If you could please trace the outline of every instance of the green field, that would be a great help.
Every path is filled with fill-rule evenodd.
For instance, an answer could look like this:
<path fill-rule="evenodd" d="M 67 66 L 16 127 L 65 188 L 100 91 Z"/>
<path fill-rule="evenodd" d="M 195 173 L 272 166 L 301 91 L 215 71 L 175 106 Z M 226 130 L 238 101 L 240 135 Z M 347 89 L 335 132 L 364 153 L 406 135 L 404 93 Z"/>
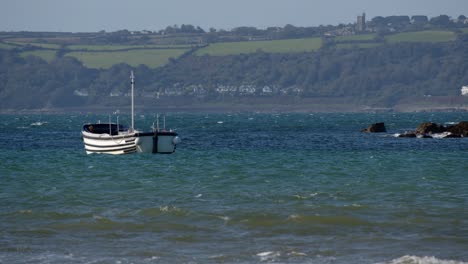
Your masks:
<path fill-rule="evenodd" d="M 21 56 L 24 57 L 30 56 L 30 55 L 39 57 L 43 59 L 48 62 L 52 61 L 55 57 L 56 53 L 56 51 L 52 50 L 36 50 L 34 51 L 29 51 L 21 52 Z"/>
<path fill-rule="evenodd" d="M 463 28 L 461 29 L 460 29 L 464 34 L 468 34 L 468 28 Z"/>
<path fill-rule="evenodd" d="M 336 43 L 336 48 L 341 49 L 352 49 L 359 48 L 361 49 L 372 48 L 383 45 L 381 44 L 383 43 L 338 43 L 337 45 Z"/>
<path fill-rule="evenodd" d="M 420 31 L 418 32 L 412 32 L 400 33 L 392 35 L 385 37 L 386 41 L 390 43 L 407 42 L 445 42 L 452 41 L 456 40 L 456 33 L 449 31 Z"/>
<path fill-rule="evenodd" d="M 305 52 L 315 51 L 321 48 L 322 44 L 321 38 L 308 38 L 304 39 L 275 40 L 271 41 L 257 41 L 235 42 L 215 43 L 199 50 L 194 54 L 199 56 L 206 55 L 217 56 L 234 55 L 239 54 L 254 53 L 260 50 L 265 52 L 276 53 Z"/>
<path fill-rule="evenodd" d="M 116 51 L 120 50 L 139 49 L 188 49 L 192 47 L 189 45 L 71 45 L 67 47 L 67 48 L 71 50 L 78 50 L 99 51 Z"/>
<path fill-rule="evenodd" d="M 110 68 L 113 64 L 125 63 L 131 66 L 135 67 L 141 64 L 146 65 L 151 68 L 157 68 L 167 63 L 170 58 L 176 58 L 182 55 L 187 50 L 179 49 L 164 49 L 158 50 L 152 49 L 154 50 L 135 50 L 116 52 L 69 52 L 66 56 L 74 57 L 83 62 L 86 67 L 93 68 L 104 68 L 102 69 Z"/>
<path fill-rule="evenodd" d="M 339 36 L 335 38 L 335 41 L 338 42 L 354 42 L 367 41 L 371 41 L 375 39 L 376 35 L 377 34 L 366 34 L 364 35 L 357 35 L 343 36 Z"/>
<path fill-rule="evenodd" d="M 11 45 L 7 43 L 1 42 L 0 43 L 0 49 L 12 49 L 16 47 L 18 46 Z"/>
<path fill-rule="evenodd" d="M 6 42 L 9 43 L 14 44 L 22 46 L 26 46 L 27 45 L 41 48 L 50 49 L 59 49 L 60 47 L 61 46 L 57 44 L 41 43 L 35 43 L 17 42 Z"/>

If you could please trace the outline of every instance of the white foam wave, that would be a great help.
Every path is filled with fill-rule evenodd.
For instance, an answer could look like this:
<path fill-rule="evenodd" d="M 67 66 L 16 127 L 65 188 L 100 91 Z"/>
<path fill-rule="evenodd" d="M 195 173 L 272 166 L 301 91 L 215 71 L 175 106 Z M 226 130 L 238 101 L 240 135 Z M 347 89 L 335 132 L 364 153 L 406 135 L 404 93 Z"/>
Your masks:
<path fill-rule="evenodd" d="M 225 222 L 227 222 L 231 220 L 231 218 L 227 216 L 219 216 L 217 217 Z"/>
<path fill-rule="evenodd" d="M 262 252 L 257 254 L 258 257 L 260 257 L 260 261 L 271 261 L 280 256 L 281 255 L 280 252 L 270 251 L 265 251 L 267 252 Z"/>
<path fill-rule="evenodd" d="M 49 123 L 47 122 L 43 122 L 40 121 L 32 123 L 31 122 L 30 126 L 41 126 L 46 125 Z"/>
<path fill-rule="evenodd" d="M 307 256 L 307 254 L 303 252 L 290 251 L 292 252 L 288 253 L 289 256 L 294 256 L 298 257 L 296 256 L 300 256 L 304 257 L 302 256 Z"/>
<path fill-rule="evenodd" d="M 432 138 L 441 139 L 446 137 L 452 134 L 453 133 L 447 132 L 441 132 L 443 133 L 438 133 L 430 134 L 430 135 Z M 397 138 L 403 134 L 399 133 L 396 133 L 394 134 L 390 135 Z M 424 138 L 424 135 L 416 135 L 417 138 Z M 404 132 L 403 135 L 405 134 Z"/>
<path fill-rule="evenodd" d="M 449 132 L 442 132 L 444 133 L 440 133 L 432 134 L 433 139 L 434 138 L 439 138 L 437 139 L 444 138 L 449 135 L 451 135 L 451 133 Z"/>
<path fill-rule="evenodd" d="M 149 262 L 156 261 L 157 261 L 161 258 L 158 256 L 153 256 L 150 258 L 146 258 L 145 261 L 151 261 Z"/>
<path fill-rule="evenodd" d="M 456 125 L 460 123 L 458 122 L 446 122 L 443 124 L 448 125 Z"/>
<path fill-rule="evenodd" d="M 307 199 L 308 197 L 307 196 L 297 195 L 293 195 L 294 198 L 301 200 Z"/>
<path fill-rule="evenodd" d="M 389 261 L 391 262 L 386 262 L 386 264 L 468 264 L 468 262 L 465 262 L 453 260 L 444 260 L 431 256 L 417 257 L 419 256 L 411 256 L 407 255 L 402 257 Z M 379 264 L 385 264 L 383 263 L 376 263 Z"/>
<path fill-rule="evenodd" d="M 301 216 L 297 214 L 293 214 L 289 216 L 288 215 L 288 219 L 292 220 L 296 220 L 301 218 Z"/>

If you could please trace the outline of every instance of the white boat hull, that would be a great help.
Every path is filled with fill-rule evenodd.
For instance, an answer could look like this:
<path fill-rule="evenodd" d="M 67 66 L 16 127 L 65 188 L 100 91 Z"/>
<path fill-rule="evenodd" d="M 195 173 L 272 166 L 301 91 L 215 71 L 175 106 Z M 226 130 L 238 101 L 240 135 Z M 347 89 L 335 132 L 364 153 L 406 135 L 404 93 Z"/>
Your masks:
<path fill-rule="evenodd" d="M 108 133 L 94 134 L 83 129 L 82 134 L 86 152 L 88 154 L 96 153 L 120 155 L 120 154 L 141 153 L 151 153 L 170 154 L 175 152 L 176 146 L 179 140 L 177 133 L 170 131 L 139 133 L 141 132 L 135 131 L 134 133 L 120 132 L 116 135 L 111 135 Z"/>
<path fill-rule="evenodd" d="M 85 147 L 87 154 L 95 153 L 116 154 L 127 154 L 137 152 L 136 139 L 134 134 L 117 135 L 101 134 L 95 134 L 84 131 L 83 130 L 82 134 Z"/>
<path fill-rule="evenodd" d="M 146 153 L 151 153 L 170 154 L 175 152 L 176 146 L 179 140 L 176 132 L 170 132 L 162 131 L 158 132 L 136 133 L 136 142 L 137 152 Z"/>

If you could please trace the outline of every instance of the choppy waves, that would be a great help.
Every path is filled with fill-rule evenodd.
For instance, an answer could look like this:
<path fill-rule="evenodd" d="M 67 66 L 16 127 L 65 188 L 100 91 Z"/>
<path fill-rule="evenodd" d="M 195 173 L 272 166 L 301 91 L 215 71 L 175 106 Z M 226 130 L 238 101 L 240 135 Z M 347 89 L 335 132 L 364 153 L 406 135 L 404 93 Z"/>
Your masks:
<path fill-rule="evenodd" d="M 453 260 L 444 260 L 431 256 L 432 257 L 424 256 L 426 257 L 410 256 L 407 255 L 393 260 L 389 262 L 385 262 L 381 264 L 467 264 L 468 262 L 457 261 Z"/>
<path fill-rule="evenodd" d="M 183 140 L 174 155 L 130 155 L 126 156 L 86 155 L 79 132 L 82 123 L 89 120 L 87 116 L 58 116 L 0 117 L 0 263 L 311 263 L 458 264 L 468 260 L 468 230 L 466 160 L 468 140 L 402 140 L 387 136 L 363 134 L 358 130 L 375 121 L 386 120 L 391 131 L 404 131 L 427 119 L 439 122 L 468 119 L 458 114 L 375 115 L 357 114 L 245 114 L 180 114 L 167 119 L 171 127 L 176 128 Z M 137 115 L 136 127 L 151 127 L 153 120 L 151 115 Z"/>

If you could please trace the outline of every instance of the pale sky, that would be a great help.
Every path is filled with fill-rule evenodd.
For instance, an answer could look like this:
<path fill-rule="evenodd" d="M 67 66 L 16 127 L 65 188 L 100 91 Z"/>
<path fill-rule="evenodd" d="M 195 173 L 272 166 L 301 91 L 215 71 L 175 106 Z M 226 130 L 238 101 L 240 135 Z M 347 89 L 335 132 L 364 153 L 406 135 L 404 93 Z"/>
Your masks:
<path fill-rule="evenodd" d="M 133 30 L 159 30 L 171 25 L 191 24 L 207 30 L 211 27 L 218 29 L 230 29 L 241 26 L 252 26 L 260 28 L 290 24 L 297 26 L 337 25 L 341 23 L 354 23 L 357 16 L 365 11 L 368 19 L 378 16 L 403 15 L 425 15 L 432 17 L 445 14 L 455 18 L 462 14 L 468 17 L 468 0 L 312 0 L 178 0 L 77 0 L 0 0 L 0 31 L 48 31 L 71 32 L 96 32 L 102 30 L 110 32 L 124 29 Z"/>

